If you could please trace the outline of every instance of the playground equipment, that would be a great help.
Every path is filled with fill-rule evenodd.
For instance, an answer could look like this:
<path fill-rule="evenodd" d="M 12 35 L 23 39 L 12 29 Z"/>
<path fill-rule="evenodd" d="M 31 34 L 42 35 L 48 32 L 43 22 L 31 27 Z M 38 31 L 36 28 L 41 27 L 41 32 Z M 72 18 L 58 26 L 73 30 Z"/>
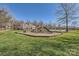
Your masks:
<path fill-rule="evenodd" d="M 51 33 L 51 32 L 46 26 L 40 25 L 27 24 L 24 24 L 23 26 L 23 30 L 24 32 L 28 32 L 39 33 Z"/>
<path fill-rule="evenodd" d="M 25 35 L 30 36 L 43 37 L 47 37 L 59 35 L 62 33 L 50 31 L 50 29 L 49 29 L 45 26 L 38 25 L 34 25 L 28 24 L 30 25 L 26 25 L 26 28 L 24 25 L 24 32 L 20 32 L 19 34 L 21 34 Z"/>
<path fill-rule="evenodd" d="M 42 33 L 51 33 L 51 31 L 47 28 L 44 26 L 37 25 L 34 27 L 32 27 L 32 31 L 30 32 Z"/>

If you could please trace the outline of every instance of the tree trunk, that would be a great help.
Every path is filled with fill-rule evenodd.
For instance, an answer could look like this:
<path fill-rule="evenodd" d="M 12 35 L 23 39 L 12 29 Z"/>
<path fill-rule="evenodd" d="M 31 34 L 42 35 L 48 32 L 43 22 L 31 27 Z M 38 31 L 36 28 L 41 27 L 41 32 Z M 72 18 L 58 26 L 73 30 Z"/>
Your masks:
<path fill-rule="evenodd" d="M 66 32 L 70 31 L 68 29 L 68 19 L 66 19 Z"/>
<path fill-rule="evenodd" d="M 69 31 L 68 26 L 68 15 L 66 11 L 66 32 L 68 32 Z"/>

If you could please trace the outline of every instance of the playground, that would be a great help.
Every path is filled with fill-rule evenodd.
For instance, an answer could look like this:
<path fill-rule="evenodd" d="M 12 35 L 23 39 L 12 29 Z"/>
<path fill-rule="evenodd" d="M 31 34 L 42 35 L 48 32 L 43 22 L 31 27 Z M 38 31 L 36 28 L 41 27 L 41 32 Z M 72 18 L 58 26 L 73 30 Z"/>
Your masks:
<path fill-rule="evenodd" d="M 19 34 L 21 34 L 29 36 L 33 36 L 37 37 L 35 36 L 42 37 L 40 36 L 46 37 L 55 36 L 63 34 L 59 31 L 54 31 L 56 30 L 52 31 L 46 27 L 44 26 L 38 25 L 34 25 L 30 24 L 32 25 L 24 26 L 23 32 L 19 32 Z"/>
<path fill-rule="evenodd" d="M 6 3 L 6 5 L 8 9 L 10 9 L 10 10 L 8 10 L 6 8 L 2 8 L 1 6 L 0 11 L 0 56 L 79 56 L 79 26 L 77 22 L 73 17 L 74 17 L 77 15 L 70 16 L 73 14 L 77 14 L 72 12 L 75 10 L 76 12 L 76 10 L 74 8 L 77 8 L 72 6 L 74 5 L 71 5 L 73 4 L 67 5 L 68 7 L 66 8 L 66 6 L 64 3 L 61 7 L 61 9 L 62 10 L 64 11 L 60 12 L 58 16 L 54 14 L 56 11 L 57 15 L 59 11 L 57 13 L 56 9 L 58 8 L 59 10 L 59 7 L 55 7 L 59 5 L 59 4 L 54 5 L 52 4 L 45 4 L 47 5 L 37 4 L 32 5 L 30 4 L 23 4 L 25 5 L 21 4 L 21 5 L 16 4 L 8 5 Z M 68 12 L 65 9 L 70 9 Z M 64 10 L 62 7 L 64 7 L 65 8 Z M 51 6 L 55 6 L 54 8 Z M 12 12 L 12 13 L 9 11 L 11 10 Z M 74 20 L 73 22 L 72 17 Z M 74 10 L 73 11 L 72 9 L 74 9 Z"/>

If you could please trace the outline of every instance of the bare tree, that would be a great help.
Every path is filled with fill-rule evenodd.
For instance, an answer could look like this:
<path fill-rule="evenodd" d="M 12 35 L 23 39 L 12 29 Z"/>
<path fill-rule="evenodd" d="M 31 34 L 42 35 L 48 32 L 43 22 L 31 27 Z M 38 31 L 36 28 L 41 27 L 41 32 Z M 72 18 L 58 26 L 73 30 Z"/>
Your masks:
<path fill-rule="evenodd" d="M 57 28 L 60 30 L 61 28 L 61 23 L 60 25 L 59 23 Z"/>
<path fill-rule="evenodd" d="M 66 32 L 68 32 L 68 28 L 69 24 L 70 21 L 75 19 L 78 18 L 78 13 L 77 15 L 78 11 L 78 7 L 77 4 L 71 3 L 64 3 L 60 4 L 60 6 L 58 10 L 57 11 L 58 18 L 59 20 L 57 21 L 62 22 L 66 24 Z"/>
<path fill-rule="evenodd" d="M 4 8 L 0 8 L 0 26 L 5 28 L 6 30 L 7 24 L 8 23 L 9 23 L 12 17 L 10 16 L 12 15 L 10 15 L 8 10 Z"/>
<path fill-rule="evenodd" d="M 38 23 L 40 26 L 44 26 L 44 24 L 42 20 L 41 19 Z"/>
<path fill-rule="evenodd" d="M 12 18 L 14 19 L 10 21 L 11 25 L 11 29 L 16 30 L 16 29 L 21 30 L 23 29 L 23 24 L 24 22 L 23 21 L 19 21 L 14 18 Z"/>
<path fill-rule="evenodd" d="M 28 25 L 32 22 L 30 20 L 25 20 L 27 21 L 23 21 L 26 22 Z"/>
<path fill-rule="evenodd" d="M 52 21 L 49 21 L 47 25 L 48 28 L 50 29 L 54 28 L 53 27 Z"/>
<path fill-rule="evenodd" d="M 72 25 L 75 30 L 77 26 L 77 21 L 72 21 L 72 24 L 70 25 Z"/>
<path fill-rule="evenodd" d="M 37 20 L 35 20 L 31 23 L 34 25 L 38 25 L 38 24 Z"/>

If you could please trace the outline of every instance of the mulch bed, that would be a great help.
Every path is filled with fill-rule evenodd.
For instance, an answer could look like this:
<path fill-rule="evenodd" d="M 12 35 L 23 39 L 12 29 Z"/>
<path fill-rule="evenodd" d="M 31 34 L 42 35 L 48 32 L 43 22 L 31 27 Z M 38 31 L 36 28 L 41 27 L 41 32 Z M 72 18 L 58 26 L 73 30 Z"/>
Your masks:
<path fill-rule="evenodd" d="M 53 33 L 34 33 L 30 32 L 26 33 L 20 32 L 18 33 L 17 31 L 16 33 L 25 35 L 29 36 L 38 37 L 48 37 L 60 35 L 63 33 L 55 33 L 57 32 Z"/>

